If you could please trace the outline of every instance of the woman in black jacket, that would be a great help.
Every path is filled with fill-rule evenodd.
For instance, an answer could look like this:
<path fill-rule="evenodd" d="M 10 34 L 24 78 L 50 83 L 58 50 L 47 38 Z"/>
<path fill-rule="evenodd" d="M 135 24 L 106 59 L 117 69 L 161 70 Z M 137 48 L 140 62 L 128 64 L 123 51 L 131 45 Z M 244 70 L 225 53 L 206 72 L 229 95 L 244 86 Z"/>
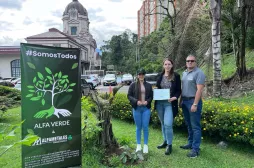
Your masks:
<path fill-rule="evenodd" d="M 145 72 L 144 70 L 139 70 L 138 73 L 138 78 L 137 82 L 134 82 L 130 85 L 127 96 L 133 108 L 133 115 L 136 126 L 136 137 L 137 145 L 136 152 L 141 150 L 141 130 L 143 129 L 144 138 L 144 142 L 143 153 L 148 153 L 148 142 L 149 130 L 148 130 L 150 118 L 151 110 L 150 110 L 153 97 L 153 93 L 151 84 L 148 83 L 144 80 Z"/>
<path fill-rule="evenodd" d="M 161 74 L 159 74 L 157 81 L 156 87 L 159 89 L 170 89 L 170 99 L 166 100 L 159 100 L 155 101 L 155 107 L 158 113 L 158 116 L 160 120 L 161 124 L 164 141 L 161 145 L 157 146 L 158 149 L 166 148 L 165 155 L 170 155 L 172 152 L 173 129 L 173 121 L 178 112 L 178 99 L 181 94 L 181 84 L 180 75 L 174 72 L 174 65 L 173 61 L 169 59 L 165 59 L 163 62 L 163 68 L 164 68 Z"/>

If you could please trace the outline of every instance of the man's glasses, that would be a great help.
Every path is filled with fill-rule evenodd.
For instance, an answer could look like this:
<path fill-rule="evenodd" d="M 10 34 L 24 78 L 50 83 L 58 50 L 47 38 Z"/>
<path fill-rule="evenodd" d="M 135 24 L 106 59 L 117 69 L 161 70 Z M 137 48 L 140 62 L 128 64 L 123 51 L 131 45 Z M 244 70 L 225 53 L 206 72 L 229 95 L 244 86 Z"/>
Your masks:
<path fill-rule="evenodd" d="M 186 62 L 195 62 L 195 60 L 186 60 Z"/>

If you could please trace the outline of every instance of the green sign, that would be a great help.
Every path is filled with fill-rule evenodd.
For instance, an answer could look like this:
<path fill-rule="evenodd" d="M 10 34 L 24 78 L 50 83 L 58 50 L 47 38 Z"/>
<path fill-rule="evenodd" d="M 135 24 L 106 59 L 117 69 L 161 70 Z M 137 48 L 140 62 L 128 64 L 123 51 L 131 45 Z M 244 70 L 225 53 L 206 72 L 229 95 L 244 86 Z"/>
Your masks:
<path fill-rule="evenodd" d="M 22 138 L 26 137 L 28 130 L 41 137 L 30 146 L 22 146 L 22 167 L 47 167 L 47 168 L 81 166 L 81 102 L 80 59 L 80 50 L 71 48 L 50 47 L 30 44 L 21 44 L 21 77 L 22 107 L 22 120 L 24 120 L 22 127 Z"/>

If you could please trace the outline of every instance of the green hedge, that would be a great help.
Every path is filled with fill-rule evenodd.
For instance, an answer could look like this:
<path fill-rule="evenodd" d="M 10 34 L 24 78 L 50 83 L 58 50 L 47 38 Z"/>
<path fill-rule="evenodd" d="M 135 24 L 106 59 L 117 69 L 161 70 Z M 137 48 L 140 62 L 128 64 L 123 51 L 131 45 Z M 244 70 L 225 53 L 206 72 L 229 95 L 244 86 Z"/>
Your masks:
<path fill-rule="evenodd" d="M 250 106 L 251 105 L 239 104 L 230 102 L 224 102 L 212 100 L 205 100 L 203 102 L 202 119 L 201 124 L 202 122 L 202 133 L 207 135 L 216 137 L 220 136 L 222 138 L 230 141 L 243 142 L 249 143 L 254 146 L 254 105 Z M 122 119 L 122 120 L 133 121 L 132 113 L 132 109 L 126 94 L 118 93 L 116 96 L 110 109 L 113 116 Z M 179 113 L 176 117 L 174 121 L 174 127 L 181 127 L 185 126 L 183 117 L 181 109 L 180 109 Z M 160 125 L 160 123 L 156 111 L 152 111 L 151 120 L 150 124 L 156 126 Z M 153 102 L 152 104 L 152 110 L 153 108 Z"/>
<path fill-rule="evenodd" d="M 3 113 L 4 112 L 8 109 L 20 105 L 21 101 L 21 93 L 20 91 L 9 87 L 3 86 L 0 85 L 0 118 Z"/>

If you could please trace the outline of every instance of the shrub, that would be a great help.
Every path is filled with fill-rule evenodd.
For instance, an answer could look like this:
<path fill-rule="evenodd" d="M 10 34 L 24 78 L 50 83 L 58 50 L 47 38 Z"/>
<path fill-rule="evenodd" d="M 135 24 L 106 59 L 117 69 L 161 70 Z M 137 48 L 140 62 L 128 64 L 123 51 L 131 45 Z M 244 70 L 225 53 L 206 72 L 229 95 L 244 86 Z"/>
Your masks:
<path fill-rule="evenodd" d="M 98 126 L 100 122 L 97 118 L 95 113 L 93 113 L 93 110 L 96 110 L 95 105 L 89 97 L 87 98 L 83 97 L 82 100 L 82 126 L 84 133 L 86 139 L 91 139 L 95 137 L 100 130 L 101 132 L 101 128 L 102 127 Z"/>
<path fill-rule="evenodd" d="M 218 137 L 231 141 L 244 142 L 249 143 L 254 146 L 254 105 L 239 104 L 232 102 L 226 102 L 215 100 L 204 100 L 203 103 L 202 118 L 201 122 L 202 126 L 202 134 L 211 136 Z M 120 119 L 128 121 L 133 121 L 132 108 L 127 98 L 126 94 L 121 93 L 120 95 L 119 92 L 116 96 L 110 109 L 113 116 Z M 183 114 L 180 108 L 179 112 L 174 121 L 174 127 L 184 127 L 184 121 Z M 150 125 L 155 126 L 161 125 L 158 118 L 157 113 L 152 110 L 151 119 Z"/>
<path fill-rule="evenodd" d="M 2 114 L 10 108 L 15 107 L 19 105 L 20 105 L 21 101 L 21 93 L 20 91 L 9 87 L 3 86 L 0 85 L 0 118 Z"/>

